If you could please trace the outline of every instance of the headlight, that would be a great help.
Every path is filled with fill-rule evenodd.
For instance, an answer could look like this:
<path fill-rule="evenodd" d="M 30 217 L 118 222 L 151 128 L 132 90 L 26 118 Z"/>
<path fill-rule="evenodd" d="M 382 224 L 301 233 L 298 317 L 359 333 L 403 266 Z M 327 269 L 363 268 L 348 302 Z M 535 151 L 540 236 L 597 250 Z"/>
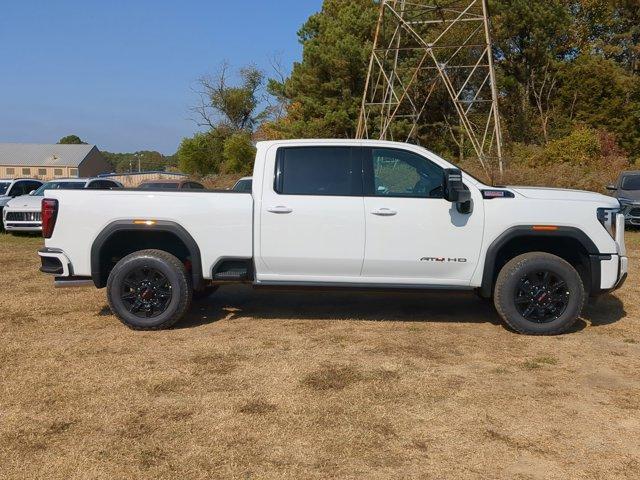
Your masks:
<path fill-rule="evenodd" d="M 602 208 L 597 208 L 597 217 L 600 222 L 603 226 L 608 232 L 611 236 L 614 240 L 616 236 L 616 216 L 620 209 Z"/>

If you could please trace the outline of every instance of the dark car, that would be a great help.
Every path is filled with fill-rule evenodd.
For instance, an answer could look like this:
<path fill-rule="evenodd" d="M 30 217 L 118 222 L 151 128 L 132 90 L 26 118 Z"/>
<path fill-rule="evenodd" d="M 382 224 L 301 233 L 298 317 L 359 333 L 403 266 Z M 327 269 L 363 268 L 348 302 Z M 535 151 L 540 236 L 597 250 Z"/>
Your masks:
<path fill-rule="evenodd" d="M 619 201 L 622 208 L 622 212 L 625 216 L 625 221 L 627 225 L 640 226 L 640 171 L 624 171 L 619 176 L 616 184 L 607 186 L 607 189 L 615 192 L 614 195 Z"/>
<path fill-rule="evenodd" d="M 206 188 L 203 185 L 197 182 L 190 180 L 152 180 L 148 181 L 145 181 L 140 184 L 138 188 L 149 190 L 202 190 Z"/>

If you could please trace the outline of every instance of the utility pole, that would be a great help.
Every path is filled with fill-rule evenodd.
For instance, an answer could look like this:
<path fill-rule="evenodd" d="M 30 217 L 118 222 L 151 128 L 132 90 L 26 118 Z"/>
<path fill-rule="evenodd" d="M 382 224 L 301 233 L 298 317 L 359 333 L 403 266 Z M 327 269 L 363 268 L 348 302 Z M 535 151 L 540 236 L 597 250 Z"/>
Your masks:
<path fill-rule="evenodd" d="M 460 125 L 483 169 L 492 178 L 495 166 L 503 174 L 502 136 L 498 106 L 498 95 L 493 61 L 487 0 L 381 0 L 379 16 L 361 106 L 356 137 L 410 141 L 418 136 L 420 128 L 432 122 L 445 123 L 455 137 L 452 125 Z M 447 111 L 454 111 L 453 118 L 447 118 Z M 443 102 L 454 108 L 442 108 Z"/>

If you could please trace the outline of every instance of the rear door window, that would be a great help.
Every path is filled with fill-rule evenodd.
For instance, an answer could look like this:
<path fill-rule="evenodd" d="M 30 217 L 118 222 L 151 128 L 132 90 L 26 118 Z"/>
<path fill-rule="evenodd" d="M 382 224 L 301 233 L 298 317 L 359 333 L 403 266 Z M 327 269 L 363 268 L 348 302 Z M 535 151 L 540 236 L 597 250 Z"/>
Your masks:
<path fill-rule="evenodd" d="M 287 147 L 278 149 L 276 167 L 275 192 L 286 195 L 353 196 L 362 195 L 362 166 L 360 149 L 351 147 Z"/>

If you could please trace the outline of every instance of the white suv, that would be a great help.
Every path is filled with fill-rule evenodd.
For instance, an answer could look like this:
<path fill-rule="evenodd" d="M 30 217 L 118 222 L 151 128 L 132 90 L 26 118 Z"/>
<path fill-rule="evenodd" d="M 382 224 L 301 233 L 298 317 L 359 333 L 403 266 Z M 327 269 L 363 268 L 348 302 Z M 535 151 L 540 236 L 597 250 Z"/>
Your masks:
<path fill-rule="evenodd" d="M 6 205 L 14 198 L 19 196 L 26 195 L 40 187 L 43 182 L 37 179 L 25 178 L 18 178 L 14 179 L 0 179 L 0 216 L 1 216 Z"/>
<path fill-rule="evenodd" d="M 70 189 L 87 189 L 102 190 L 122 188 L 123 186 L 117 181 L 99 178 L 87 179 L 72 178 L 70 179 L 57 179 L 45 183 L 31 179 L 31 182 L 38 182 L 33 189 L 20 194 L 21 196 L 11 199 L 6 204 L 2 213 L 3 224 L 6 231 L 12 232 L 16 231 L 27 232 L 39 232 L 42 230 L 41 213 L 41 201 L 44 195 L 45 190 Z"/>

